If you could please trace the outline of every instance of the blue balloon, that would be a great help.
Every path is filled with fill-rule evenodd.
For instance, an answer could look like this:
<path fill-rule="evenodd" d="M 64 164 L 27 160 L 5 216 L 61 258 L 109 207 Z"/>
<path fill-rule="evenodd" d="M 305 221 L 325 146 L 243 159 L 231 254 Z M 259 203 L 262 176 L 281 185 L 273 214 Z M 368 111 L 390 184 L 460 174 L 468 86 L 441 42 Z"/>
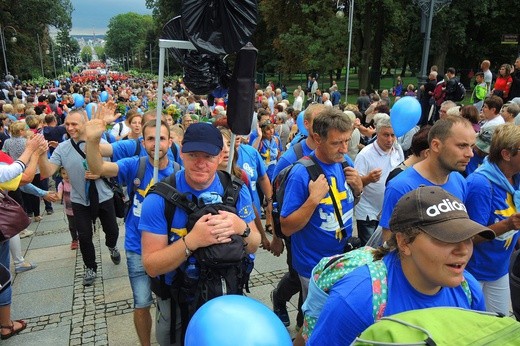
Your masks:
<path fill-rule="evenodd" d="M 100 101 L 103 102 L 107 102 L 108 98 L 109 95 L 107 91 L 103 91 L 102 93 L 101 91 L 100 97 Z"/>
<path fill-rule="evenodd" d="M 420 119 L 422 110 L 419 101 L 414 97 L 410 96 L 406 96 L 399 99 L 394 105 L 391 109 L 390 114 L 390 118 L 393 129 L 396 137 L 401 137 L 409 131 L 416 126 Z"/>
<path fill-rule="evenodd" d="M 86 110 L 88 117 L 89 121 L 92 117 L 92 113 L 95 113 L 97 109 L 97 104 L 92 102 L 90 103 L 88 103 L 85 109 L 87 109 Z"/>
<path fill-rule="evenodd" d="M 79 94 L 74 94 L 74 106 L 77 108 L 79 108 L 83 106 L 84 104 L 84 99 L 83 95 Z"/>
<path fill-rule="evenodd" d="M 308 132 L 304 125 L 304 111 L 301 111 L 298 116 L 297 119 L 297 126 L 300 133 L 306 136 L 308 136 Z"/>
<path fill-rule="evenodd" d="M 265 305 L 251 298 L 238 295 L 226 295 L 212 299 L 202 306 L 193 316 L 186 331 L 185 346 L 206 346 L 211 345 L 226 346 L 245 345 L 252 346 L 267 345 L 290 346 L 292 342 L 288 331 L 278 317 Z"/>

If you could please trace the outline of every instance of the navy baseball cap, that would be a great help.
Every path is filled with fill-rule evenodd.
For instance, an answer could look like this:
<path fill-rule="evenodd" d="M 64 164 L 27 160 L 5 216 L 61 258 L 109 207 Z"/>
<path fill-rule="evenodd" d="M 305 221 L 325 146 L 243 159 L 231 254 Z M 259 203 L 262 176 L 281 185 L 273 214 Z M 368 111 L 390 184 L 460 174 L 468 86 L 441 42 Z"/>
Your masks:
<path fill-rule="evenodd" d="M 182 143 L 182 147 L 181 151 L 184 153 L 195 152 L 203 152 L 213 156 L 219 155 L 223 147 L 223 140 L 221 132 L 213 125 L 205 123 L 194 123 L 189 126 L 185 132 Z"/>

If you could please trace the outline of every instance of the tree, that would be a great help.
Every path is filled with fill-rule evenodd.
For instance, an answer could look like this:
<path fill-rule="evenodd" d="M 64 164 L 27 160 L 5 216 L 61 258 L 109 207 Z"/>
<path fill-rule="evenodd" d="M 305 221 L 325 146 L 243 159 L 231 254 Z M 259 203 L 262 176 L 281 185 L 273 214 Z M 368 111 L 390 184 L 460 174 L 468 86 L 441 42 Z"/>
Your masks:
<path fill-rule="evenodd" d="M 89 63 L 92 59 L 93 54 L 92 49 L 92 47 L 88 46 L 84 46 L 81 50 L 81 55 L 80 53 L 81 59 L 84 63 Z"/>
<path fill-rule="evenodd" d="M 105 47 L 101 46 L 94 46 L 94 50 L 99 60 L 106 62 Z"/>
<path fill-rule="evenodd" d="M 151 15 L 141 15 L 130 11 L 129 13 L 121 14 L 111 18 L 108 27 L 108 31 L 106 37 L 105 51 L 107 56 L 116 59 L 123 55 L 134 57 L 134 54 L 138 53 L 139 48 L 144 46 L 145 41 L 148 30 L 153 27 L 153 21 Z"/>

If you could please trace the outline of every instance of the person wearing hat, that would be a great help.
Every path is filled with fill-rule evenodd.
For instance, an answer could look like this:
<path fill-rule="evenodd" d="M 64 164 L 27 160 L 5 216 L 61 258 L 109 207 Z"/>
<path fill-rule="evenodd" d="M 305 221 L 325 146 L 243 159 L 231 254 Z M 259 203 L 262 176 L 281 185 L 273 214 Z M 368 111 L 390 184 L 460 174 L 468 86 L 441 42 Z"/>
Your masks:
<path fill-rule="evenodd" d="M 489 151 L 493 134 L 497 126 L 490 126 L 485 128 L 480 129 L 476 137 L 475 144 L 473 147 L 473 151 L 474 155 L 466 167 L 465 176 L 467 176 L 474 172 L 483 162 L 485 157 L 489 154 Z"/>
<path fill-rule="evenodd" d="M 467 178 L 468 188 L 468 195 L 466 201 L 469 216 L 472 220 L 493 230 L 497 236 L 493 241 L 486 241 L 479 237 L 475 238 L 475 247 L 473 256 L 468 264 L 468 271 L 472 273 L 482 286 L 488 311 L 498 312 L 508 316 L 510 304 L 509 269 L 510 257 L 519 238 L 520 220 L 520 156 L 519 152 L 520 144 L 520 128 L 513 124 L 506 124 L 497 127 L 493 134 L 489 150 L 489 154 L 481 166 Z"/>
<path fill-rule="evenodd" d="M 231 242 L 231 236 L 235 234 L 243 237 L 247 253 L 255 253 L 260 242 L 260 235 L 254 223 L 254 216 L 251 197 L 245 183 L 241 188 L 236 206 L 237 214 L 221 210 L 218 215 L 207 214 L 200 218 L 188 234 L 186 230 L 188 219 L 186 212 L 181 208 L 176 208 L 171 226 L 166 224 L 166 218 L 163 212 L 165 199 L 157 194 L 148 194 L 143 201 L 139 226 L 141 234 L 143 264 L 146 271 L 152 278 L 165 274 L 166 285 L 172 285 L 178 268 L 184 265 L 191 253 L 200 248 L 218 244 Z M 217 173 L 218 165 L 223 159 L 223 139 L 219 130 L 212 125 L 205 123 L 194 123 L 186 130 L 182 143 L 181 155 L 185 168 L 175 174 L 176 188 L 181 193 L 191 195 L 197 200 L 203 195 L 224 195 L 224 188 Z M 173 319 L 171 315 L 171 299 L 157 299 L 156 337 L 159 345 L 170 345 L 170 320 L 180 322 L 180 317 Z M 180 323 L 177 322 L 176 335 L 180 335 Z"/>
<path fill-rule="evenodd" d="M 380 305 L 378 316 L 387 316 L 406 311 L 434 307 L 456 307 L 484 311 L 485 307 L 482 291 L 477 281 L 465 268 L 473 252 L 473 237 L 480 236 L 490 240 L 494 238 L 494 232 L 488 228 L 469 219 L 465 206 L 461 201 L 438 186 L 422 186 L 405 194 L 398 202 L 393 211 L 390 223 L 392 234 L 390 238 L 385 244 L 374 251 L 374 260 L 383 262 L 386 269 L 386 301 Z M 313 345 L 348 345 L 364 330 L 375 322 L 373 315 L 373 286 L 372 279 L 368 266 L 364 265 L 347 274 L 333 285 L 308 344 Z"/>

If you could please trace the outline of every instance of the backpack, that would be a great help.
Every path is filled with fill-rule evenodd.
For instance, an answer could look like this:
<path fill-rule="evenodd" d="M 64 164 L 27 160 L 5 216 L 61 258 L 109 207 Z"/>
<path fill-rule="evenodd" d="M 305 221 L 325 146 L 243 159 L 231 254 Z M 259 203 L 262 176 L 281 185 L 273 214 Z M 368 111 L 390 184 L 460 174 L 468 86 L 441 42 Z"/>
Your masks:
<path fill-rule="evenodd" d="M 433 93 L 433 97 L 437 106 L 440 106 L 444 101 L 446 96 L 446 92 L 442 89 L 446 86 L 446 84 L 443 80 L 442 82 L 437 83 L 434 89 Z"/>
<path fill-rule="evenodd" d="M 495 313 L 477 311 L 451 307 L 437 307 L 408 311 L 382 318 L 363 332 L 351 345 L 475 345 L 498 345 L 503 346 L 519 344 L 520 336 L 520 323 L 511 318 Z"/>
<path fill-rule="evenodd" d="M 458 81 L 456 85 L 455 90 L 453 94 L 453 100 L 456 101 L 461 101 L 465 98 L 466 94 L 466 90 L 462 82 Z"/>
<path fill-rule="evenodd" d="M 373 256 L 373 248 L 367 246 L 341 254 L 323 258 L 313 269 L 310 279 L 307 299 L 302 307 L 304 314 L 304 321 L 302 331 L 302 335 L 306 341 L 311 336 L 330 291 L 335 283 L 351 272 L 360 267 L 367 265 L 370 273 L 372 285 L 372 302 L 373 308 L 372 313 L 375 322 L 381 320 L 385 310 L 387 302 L 388 285 L 387 280 L 387 269 L 385 264 L 382 260 L 374 261 Z M 462 288 L 468 299 L 470 306 L 473 298 L 468 284 L 465 279 L 461 284 Z"/>
<path fill-rule="evenodd" d="M 248 282 L 252 267 L 251 258 L 246 255 L 245 246 L 242 236 L 232 235 L 232 242 L 200 248 L 192 252 L 201 273 L 197 282 L 191 282 L 180 268 L 177 269 L 175 280 L 172 286 L 173 292 L 166 287 L 163 274 L 159 279 L 152 277 L 152 291 L 162 299 L 172 298 L 172 324 L 174 313 L 173 305 L 176 299 L 181 309 L 182 329 L 186 330 L 189 320 L 196 310 L 206 302 L 216 297 L 229 294 L 235 294 L 242 295 L 244 290 L 249 293 Z M 219 209 L 236 213 L 236 204 L 243 182 L 237 178 L 224 171 L 217 171 L 218 177 L 224 189 L 224 194 L 220 203 L 210 204 L 205 205 L 193 200 L 176 189 L 175 174 L 173 174 L 151 187 L 148 194 L 155 193 L 166 199 L 164 213 L 169 228 L 177 207 L 182 208 L 188 215 L 187 229 L 188 234 L 200 217 L 208 213 L 217 214 Z M 171 328 L 171 332 L 175 333 L 175 328 Z M 168 236 L 169 242 L 172 237 Z"/>
<path fill-rule="evenodd" d="M 339 280 L 352 271 L 364 265 L 368 265 L 372 279 L 373 289 L 373 316 L 375 321 L 379 320 L 382 316 L 386 307 L 387 283 L 387 275 L 386 266 L 383 261 L 374 261 L 373 256 L 373 248 L 369 247 L 363 247 L 346 253 L 324 258 L 314 267 L 310 279 L 307 299 L 302 307 L 304 314 L 304 321 L 302 331 L 302 335 L 306 341 L 309 339 L 315 327 L 326 300 L 333 285 Z"/>
<path fill-rule="evenodd" d="M 282 232 L 280 220 L 280 214 L 282 209 L 287 181 L 290 172 L 296 164 L 300 164 L 304 165 L 312 181 L 316 180 L 320 174 L 323 174 L 321 167 L 312 157 L 301 157 L 303 154 L 301 142 L 299 142 L 293 147 L 297 157 L 301 155 L 298 161 L 280 171 L 274 179 L 272 183 L 273 192 L 272 196 L 273 200 L 273 211 L 272 209 L 273 226 L 276 236 L 280 238 L 286 239 L 285 235 Z M 334 198 L 333 203 L 337 218 L 340 227 L 344 229 L 342 218 L 337 207 L 335 199 Z M 348 166 L 348 162 L 344 161 L 342 163 L 343 168 Z"/>

